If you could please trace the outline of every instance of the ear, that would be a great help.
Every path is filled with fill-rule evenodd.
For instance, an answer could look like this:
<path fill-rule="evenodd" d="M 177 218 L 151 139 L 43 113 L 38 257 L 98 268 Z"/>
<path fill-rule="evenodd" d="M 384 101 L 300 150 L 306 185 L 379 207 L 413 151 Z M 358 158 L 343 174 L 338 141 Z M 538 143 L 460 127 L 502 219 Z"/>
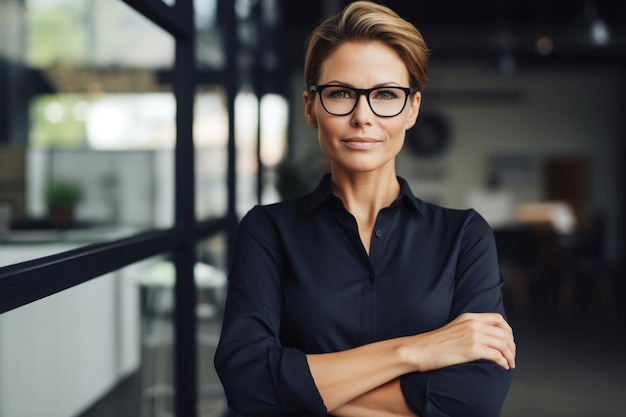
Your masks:
<path fill-rule="evenodd" d="M 308 91 L 303 92 L 304 114 L 305 118 L 311 127 L 317 129 L 318 125 L 316 117 L 314 113 L 314 99 Z"/>
<path fill-rule="evenodd" d="M 419 113 L 421 102 L 421 92 L 416 92 L 415 94 L 409 97 L 407 105 L 409 106 L 409 113 L 406 120 L 406 124 L 405 129 L 408 130 L 412 128 L 415 124 Z"/>

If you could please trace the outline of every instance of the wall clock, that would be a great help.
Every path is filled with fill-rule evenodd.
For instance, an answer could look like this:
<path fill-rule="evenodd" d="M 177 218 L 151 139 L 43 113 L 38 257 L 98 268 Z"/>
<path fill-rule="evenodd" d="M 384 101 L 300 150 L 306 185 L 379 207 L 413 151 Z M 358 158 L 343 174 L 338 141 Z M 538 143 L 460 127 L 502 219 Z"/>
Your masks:
<path fill-rule="evenodd" d="M 448 122 L 441 114 L 430 112 L 426 113 L 422 112 L 418 117 L 416 124 L 410 129 L 406 133 L 405 143 L 410 152 L 419 157 L 433 157 L 442 155 L 447 150 L 450 140 L 450 130 Z"/>

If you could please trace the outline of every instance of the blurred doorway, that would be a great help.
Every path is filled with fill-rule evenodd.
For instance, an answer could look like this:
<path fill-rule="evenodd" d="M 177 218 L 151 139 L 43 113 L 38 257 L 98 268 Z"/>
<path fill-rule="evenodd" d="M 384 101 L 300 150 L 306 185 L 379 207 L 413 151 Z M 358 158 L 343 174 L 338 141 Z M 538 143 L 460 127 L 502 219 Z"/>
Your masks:
<path fill-rule="evenodd" d="M 591 174 L 590 163 L 587 156 L 582 155 L 575 155 L 571 156 L 552 156 L 547 159 L 544 166 L 544 199 L 548 201 L 561 201 L 568 204 L 572 209 L 576 217 L 577 225 L 583 228 L 588 224 L 590 215 L 589 201 L 590 201 L 589 185 L 591 181 Z"/>

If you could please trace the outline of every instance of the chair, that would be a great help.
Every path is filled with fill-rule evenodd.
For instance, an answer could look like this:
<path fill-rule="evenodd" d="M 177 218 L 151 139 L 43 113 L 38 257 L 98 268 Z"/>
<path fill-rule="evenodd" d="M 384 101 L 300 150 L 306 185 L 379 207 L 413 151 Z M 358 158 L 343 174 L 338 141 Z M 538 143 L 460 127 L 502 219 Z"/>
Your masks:
<path fill-rule="evenodd" d="M 577 292 L 585 286 L 595 288 L 603 314 L 607 318 L 616 312 L 615 301 L 613 297 L 612 272 L 605 253 L 606 229 L 606 216 L 597 212 L 586 227 L 575 233 L 562 237 L 559 241 L 560 258 L 562 270 L 560 280 L 558 313 L 563 318 L 570 317 L 574 310 Z"/>
<path fill-rule="evenodd" d="M 523 224 L 518 224 L 494 229 L 500 267 L 504 278 L 505 288 L 510 292 L 513 310 L 521 318 L 528 318 L 530 311 L 530 303 L 528 287 L 536 266 L 538 251 L 538 234 L 533 227 Z"/>
<path fill-rule="evenodd" d="M 145 268 L 137 277 L 136 282 L 140 290 L 141 299 L 142 337 L 142 399 L 140 407 L 140 417 L 172 415 L 174 395 L 173 378 L 173 332 L 172 315 L 174 308 L 174 290 L 176 279 L 174 265 L 166 260 L 158 260 Z M 218 339 L 218 329 L 221 319 L 227 278 L 225 272 L 209 264 L 197 262 L 194 267 L 194 277 L 197 289 L 197 297 L 196 314 L 199 320 L 198 349 L 196 354 L 200 363 L 210 366 Z M 199 395 L 200 405 L 205 408 L 222 407 L 223 391 L 216 378 L 210 378 L 204 373 L 200 373 Z"/>

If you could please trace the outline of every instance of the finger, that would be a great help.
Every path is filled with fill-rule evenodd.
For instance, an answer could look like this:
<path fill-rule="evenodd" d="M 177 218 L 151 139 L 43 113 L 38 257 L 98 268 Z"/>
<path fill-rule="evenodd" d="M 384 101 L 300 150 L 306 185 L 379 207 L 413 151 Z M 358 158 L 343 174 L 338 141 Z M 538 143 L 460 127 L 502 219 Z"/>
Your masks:
<path fill-rule="evenodd" d="M 470 325 L 472 332 L 467 336 L 471 338 L 471 345 L 475 354 L 480 355 L 484 354 L 484 349 L 498 350 L 502 356 L 506 361 L 508 368 L 515 368 L 516 345 L 512 337 L 507 330 L 496 326 L 473 321 Z M 491 357 L 487 357 L 484 359 L 491 359 Z"/>
<path fill-rule="evenodd" d="M 505 360 L 507 364 L 507 368 L 515 368 L 516 346 L 511 340 L 507 338 L 503 338 L 496 336 L 490 336 L 485 342 L 487 347 L 493 350 L 497 350 L 502 356 Z"/>
<path fill-rule="evenodd" d="M 480 340 L 476 340 L 467 346 L 465 353 L 469 356 L 465 359 L 469 362 L 480 360 L 486 360 L 494 362 L 499 366 L 507 370 L 511 368 L 510 356 L 511 355 L 505 342 L 498 338 L 487 337 L 483 336 Z"/>
<path fill-rule="evenodd" d="M 497 350 L 498 350 L 506 361 L 507 365 L 507 369 L 512 369 L 516 367 L 515 356 L 515 350 L 514 346 L 513 348 L 507 344 L 503 345 L 505 346 L 498 346 Z"/>
<path fill-rule="evenodd" d="M 462 322 L 474 321 L 490 325 L 494 325 L 507 331 L 511 335 L 513 335 L 513 330 L 508 323 L 500 313 L 486 312 L 488 313 L 464 313 L 458 317 L 459 321 Z"/>
<path fill-rule="evenodd" d="M 504 356 L 500 350 L 495 349 L 491 349 L 487 352 L 489 357 L 485 357 L 484 359 L 489 360 L 495 363 L 504 369 L 509 370 L 513 368 L 510 363 L 508 359 Z"/>
<path fill-rule="evenodd" d="M 499 324 L 504 324 L 508 325 L 500 313 L 491 312 L 473 313 L 464 313 L 458 316 L 456 320 L 461 321 L 477 321 L 485 323 L 494 325 Z"/>

